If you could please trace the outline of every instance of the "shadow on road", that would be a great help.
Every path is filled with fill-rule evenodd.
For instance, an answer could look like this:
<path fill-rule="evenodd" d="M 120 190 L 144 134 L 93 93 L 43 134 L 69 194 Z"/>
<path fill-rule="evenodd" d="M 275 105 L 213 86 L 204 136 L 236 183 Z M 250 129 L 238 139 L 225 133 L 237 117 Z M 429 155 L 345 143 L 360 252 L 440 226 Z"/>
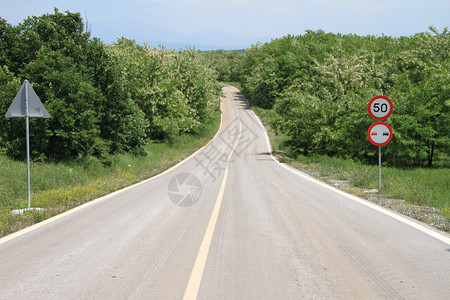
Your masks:
<path fill-rule="evenodd" d="M 234 102 L 235 100 L 239 109 L 248 110 L 250 110 L 250 108 L 246 101 L 244 96 L 240 93 L 235 92 L 233 93 L 232 94 Z"/>

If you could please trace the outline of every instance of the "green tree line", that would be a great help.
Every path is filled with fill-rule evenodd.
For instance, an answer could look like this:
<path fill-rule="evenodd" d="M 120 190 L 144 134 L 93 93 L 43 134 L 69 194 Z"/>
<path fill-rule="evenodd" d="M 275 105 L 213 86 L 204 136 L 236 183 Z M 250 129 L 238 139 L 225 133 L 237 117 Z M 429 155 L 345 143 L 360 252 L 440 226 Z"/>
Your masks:
<path fill-rule="evenodd" d="M 220 87 L 216 79 L 217 75 L 199 52 L 192 49 L 177 52 L 164 49 L 150 49 L 148 45 L 142 46 L 124 38 L 120 39 L 114 45 L 106 45 L 97 38 L 91 38 L 90 33 L 84 31 L 84 23 L 79 13 L 60 12 L 55 8 L 54 13 L 30 17 L 14 27 L 0 17 L 0 112 L 5 113 L 24 79 L 28 79 L 51 116 L 51 119 L 31 119 L 30 134 L 32 157 L 36 160 L 61 160 L 91 156 L 106 157 L 111 153 L 129 152 L 145 154 L 144 147 L 148 140 L 172 140 L 178 135 L 196 130 L 201 124 L 208 122 L 219 106 Z M 25 122 L 21 119 L 7 119 L 0 116 L 0 149 L 6 150 L 7 154 L 15 158 L 22 158 L 25 154 Z"/>
<path fill-rule="evenodd" d="M 450 34 L 446 27 L 441 33 L 435 27 L 430 27 L 428 32 L 419 33 L 410 37 L 366 36 L 333 34 L 322 31 L 308 31 L 303 35 L 295 36 L 289 35 L 265 44 L 254 45 L 243 54 L 233 53 L 214 53 L 208 54 L 216 64 L 221 80 L 239 81 L 251 103 L 270 110 L 272 126 L 289 137 L 288 146 L 292 155 L 313 153 L 350 158 L 372 163 L 377 159 L 377 148 L 369 143 L 366 134 L 368 128 L 374 121 L 367 112 L 367 104 L 372 97 L 382 95 L 389 97 L 395 106 L 392 116 L 385 121 L 394 129 L 394 137 L 391 143 L 383 148 L 383 161 L 396 166 L 432 166 L 438 156 L 448 158 L 450 142 L 449 138 L 450 78 Z"/>

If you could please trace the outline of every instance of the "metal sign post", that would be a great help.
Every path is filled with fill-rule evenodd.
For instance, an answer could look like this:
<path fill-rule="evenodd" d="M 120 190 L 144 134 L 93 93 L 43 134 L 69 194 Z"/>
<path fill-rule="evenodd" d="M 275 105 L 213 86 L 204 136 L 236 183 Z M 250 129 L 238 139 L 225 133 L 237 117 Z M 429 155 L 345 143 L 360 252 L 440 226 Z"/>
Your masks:
<path fill-rule="evenodd" d="M 379 152 L 378 150 L 379 154 L 379 160 L 378 158 L 379 166 L 379 184 L 378 186 L 380 191 L 381 189 L 381 146 L 378 146 Z"/>
<path fill-rule="evenodd" d="M 373 145 L 378 146 L 378 154 L 379 176 L 378 185 L 380 191 L 381 189 L 381 147 L 388 144 L 391 140 L 393 136 L 393 132 L 391 127 L 387 123 L 381 122 L 377 122 L 372 124 L 369 128 L 367 132 L 367 136 L 369 140 Z M 370 100 L 367 107 L 369 115 L 373 118 L 377 120 L 384 120 L 389 117 L 392 113 L 393 109 L 393 105 L 391 101 L 388 97 L 382 96 L 376 96 Z"/>
<path fill-rule="evenodd" d="M 28 105 L 28 92 L 26 88 L 25 91 L 25 104 L 26 118 L 25 116 L 26 122 L 26 145 L 27 165 L 27 209 L 30 209 L 31 204 L 30 187 L 30 156 L 29 135 L 29 126 Z"/>
<path fill-rule="evenodd" d="M 30 209 L 31 204 L 30 195 L 30 160 L 29 125 L 29 120 L 31 117 L 42 118 L 49 118 L 50 116 L 44 107 L 28 80 L 25 80 L 22 85 L 5 115 L 6 118 L 19 117 L 25 117 L 26 123 L 26 145 L 27 167 L 27 209 Z"/>

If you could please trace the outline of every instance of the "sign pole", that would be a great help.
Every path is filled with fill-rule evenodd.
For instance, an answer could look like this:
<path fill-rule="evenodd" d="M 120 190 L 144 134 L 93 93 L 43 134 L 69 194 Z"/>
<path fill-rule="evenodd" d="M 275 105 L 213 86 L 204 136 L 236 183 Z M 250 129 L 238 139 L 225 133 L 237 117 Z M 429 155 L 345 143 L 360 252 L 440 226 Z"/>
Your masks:
<path fill-rule="evenodd" d="M 387 144 L 391 141 L 393 134 L 392 129 L 387 123 L 381 122 L 377 122 L 372 124 L 369 128 L 367 132 L 367 136 L 369 140 L 373 145 L 378 146 L 378 151 L 379 159 L 378 157 L 379 171 L 379 182 L 378 186 L 381 191 L 381 147 Z M 367 108 L 369 115 L 374 119 L 381 121 L 386 119 L 392 114 L 393 110 L 393 106 L 392 102 L 389 98 L 385 96 L 380 95 L 372 98 L 369 102 Z"/>
<path fill-rule="evenodd" d="M 25 90 L 25 106 L 26 118 L 25 116 L 26 122 L 26 140 L 27 170 L 27 207 L 29 210 L 31 205 L 30 194 L 30 155 L 29 134 L 29 112 L 28 114 L 29 105 L 28 92 L 26 88 Z"/>
<path fill-rule="evenodd" d="M 381 146 L 377 147 L 379 148 L 379 190 L 381 190 Z"/>
<path fill-rule="evenodd" d="M 29 137 L 29 117 L 26 117 L 26 141 L 27 161 L 27 208 L 30 209 L 30 156 Z"/>
<path fill-rule="evenodd" d="M 6 118 L 20 117 L 24 117 L 26 120 L 26 139 L 27 173 L 27 210 L 31 210 L 30 191 L 30 145 L 29 136 L 30 118 L 49 118 L 50 116 L 45 108 L 34 90 L 28 80 L 24 80 L 24 81 L 10 106 L 7 111 L 5 115 Z M 21 214 L 24 212 L 21 210 L 19 210 L 15 213 Z"/>

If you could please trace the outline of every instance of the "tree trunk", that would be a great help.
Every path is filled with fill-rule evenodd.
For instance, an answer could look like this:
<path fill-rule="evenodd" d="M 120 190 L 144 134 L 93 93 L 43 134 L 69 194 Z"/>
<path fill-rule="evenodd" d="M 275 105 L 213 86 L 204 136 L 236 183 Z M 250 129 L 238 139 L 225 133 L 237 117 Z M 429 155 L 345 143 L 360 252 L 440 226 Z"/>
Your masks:
<path fill-rule="evenodd" d="M 428 151 L 428 168 L 432 168 L 433 154 L 434 156 L 435 143 L 433 140 L 431 143 L 431 147 Z"/>

